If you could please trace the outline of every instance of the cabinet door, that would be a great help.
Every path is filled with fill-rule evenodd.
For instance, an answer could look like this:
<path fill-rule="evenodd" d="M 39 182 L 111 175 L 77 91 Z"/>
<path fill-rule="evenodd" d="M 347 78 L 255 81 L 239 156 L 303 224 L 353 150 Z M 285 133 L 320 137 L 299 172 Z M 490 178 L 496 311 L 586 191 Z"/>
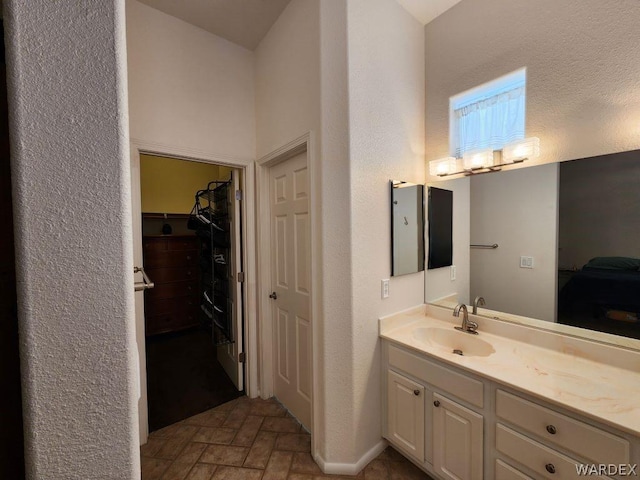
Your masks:
<path fill-rule="evenodd" d="M 459 480 L 482 480 L 483 476 L 483 417 L 476 413 L 434 392 L 433 397 L 433 438 L 434 468 L 437 474 L 446 479 Z"/>
<path fill-rule="evenodd" d="M 387 414 L 389 439 L 397 446 L 412 456 L 420 462 L 424 462 L 425 454 L 424 442 L 425 438 L 425 390 L 423 386 L 389 370 L 387 386 L 388 410 Z"/>

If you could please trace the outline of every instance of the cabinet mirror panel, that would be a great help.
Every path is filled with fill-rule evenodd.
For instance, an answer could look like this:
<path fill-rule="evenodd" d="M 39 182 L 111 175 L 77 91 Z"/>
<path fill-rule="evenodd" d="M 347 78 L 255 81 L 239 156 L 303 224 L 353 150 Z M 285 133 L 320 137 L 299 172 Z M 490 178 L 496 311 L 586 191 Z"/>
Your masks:
<path fill-rule="evenodd" d="M 458 287 L 458 301 L 470 304 L 481 295 L 487 304 L 479 309 L 480 314 L 502 319 L 519 321 L 519 316 L 622 336 L 640 340 L 640 150 L 557 163 L 548 164 L 455 180 L 450 182 L 469 182 L 470 195 L 469 218 L 469 289 Z M 452 298 L 435 303 L 451 305 Z M 484 244 L 497 248 L 481 248 Z"/>
<path fill-rule="evenodd" d="M 391 198 L 392 254 L 391 276 L 397 276 L 424 271 L 424 186 L 406 182 L 390 180 Z"/>

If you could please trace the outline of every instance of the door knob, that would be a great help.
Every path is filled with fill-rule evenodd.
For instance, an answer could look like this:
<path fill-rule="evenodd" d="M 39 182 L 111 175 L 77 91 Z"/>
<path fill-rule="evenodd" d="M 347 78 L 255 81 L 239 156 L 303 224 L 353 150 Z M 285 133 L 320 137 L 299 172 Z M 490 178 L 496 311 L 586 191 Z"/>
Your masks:
<path fill-rule="evenodd" d="M 269 295 L 269 298 L 274 299 L 274 300 L 278 298 L 277 294 L 275 291 L 273 292 Z"/>
<path fill-rule="evenodd" d="M 440 401 L 436 400 L 433 403 L 435 407 L 439 407 L 440 405 Z"/>

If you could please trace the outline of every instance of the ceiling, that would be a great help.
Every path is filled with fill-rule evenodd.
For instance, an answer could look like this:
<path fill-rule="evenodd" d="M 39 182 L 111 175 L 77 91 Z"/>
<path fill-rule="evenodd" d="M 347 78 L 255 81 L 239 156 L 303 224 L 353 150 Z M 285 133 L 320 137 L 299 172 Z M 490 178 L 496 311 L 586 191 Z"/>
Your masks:
<path fill-rule="evenodd" d="M 226 39 L 250 50 L 254 50 L 291 0 L 140 0 L 141 2 L 154 8 Z"/>
<path fill-rule="evenodd" d="M 141 2 L 165 13 L 215 34 L 250 50 L 254 50 L 291 0 L 140 0 Z M 428 23 L 461 0 L 397 0 L 403 7 L 424 25 Z"/>
<path fill-rule="evenodd" d="M 397 0 L 403 7 L 424 25 L 425 25 L 462 0 Z"/>

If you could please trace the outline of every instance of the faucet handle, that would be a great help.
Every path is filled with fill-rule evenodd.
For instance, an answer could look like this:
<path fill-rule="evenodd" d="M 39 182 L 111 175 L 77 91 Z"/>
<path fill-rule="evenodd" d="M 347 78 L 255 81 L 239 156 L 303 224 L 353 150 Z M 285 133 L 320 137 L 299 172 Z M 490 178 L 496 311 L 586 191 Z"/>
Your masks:
<path fill-rule="evenodd" d="M 476 332 L 478 328 L 479 327 L 477 322 L 471 320 L 467 320 L 467 327 L 468 331 L 472 332 Z"/>

